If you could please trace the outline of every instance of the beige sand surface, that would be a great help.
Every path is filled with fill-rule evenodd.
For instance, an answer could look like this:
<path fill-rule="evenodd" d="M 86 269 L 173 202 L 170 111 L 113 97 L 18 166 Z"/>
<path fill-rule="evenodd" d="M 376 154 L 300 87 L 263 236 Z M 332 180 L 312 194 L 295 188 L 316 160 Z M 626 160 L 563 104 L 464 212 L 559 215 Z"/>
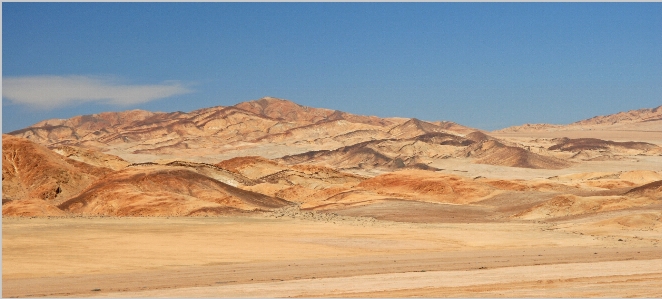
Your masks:
<path fill-rule="evenodd" d="M 575 283 L 577 279 L 613 276 L 641 279 L 662 273 L 659 230 L 629 238 L 624 242 L 606 232 L 584 233 L 577 230 L 557 229 L 554 224 L 533 222 L 485 223 L 401 223 L 385 221 L 371 222 L 350 219 L 342 221 L 312 221 L 296 219 L 273 219 L 260 217 L 170 218 L 3 218 L 3 297 L 52 296 L 280 296 L 321 296 L 346 294 L 360 296 L 378 295 L 381 278 L 391 281 L 382 291 L 395 291 L 482 285 L 475 277 L 482 277 L 496 289 L 510 289 L 513 283 L 528 283 L 539 280 L 562 280 L 556 284 Z M 604 295 L 614 290 L 601 278 L 593 283 L 604 284 Z M 216 286 L 232 287 L 222 293 Z M 441 279 L 457 275 L 457 281 Z M 366 282 L 351 286 L 346 282 Z M 633 292 L 629 295 L 651 294 Z"/>
<path fill-rule="evenodd" d="M 195 297 L 290 297 L 303 296 L 308 297 L 335 296 L 346 294 L 357 295 L 361 293 L 379 292 L 383 294 L 390 291 L 427 289 L 432 288 L 477 286 L 486 285 L 497 288 L 501 284 L 545 281 L 564 280 L 580 278 L 603 278 L 617 275 L 622 276 L 645 275 L 656 277 L 662 277 L 662 258 L 657 260 L 601 262 L 509 267 L 467 271 L 440 271 L 366 275 L 334 278 L 304 279 L 291 281 L 258 283 L 247 285 L 219 286 L 133 292 L 130 296 L 151 297 L 182 297 L 186 296 Z M 649 285 L 646 291 L 650 292 L 653 287 L 658 288 L 658 292 L 647 293 L 656 296 L 662 295 L 662 282 L 657 281 Z M 104 295 L 111 297 L 122 296 L 122 293 L 109 293 Z"/>
<path fill-rule="evenodd" d="M 525 179 L 527 180 L 579 173 L 600 171 L 607 172 L 612 172 L 642 170 L 662 171 L 662 156 L 637 156 L 631 161 L 584 161 L 568 168 L 559 170 L 549 169 L 537 169 L 519 168 L 469 163 L 468 159 L 443 159 L 435 161 L 429 165 L 435 167 L 442 169 L 440 172 L 460 175 L 468 177 L 473 177 L 480 176 L 489 178 L 510 179 Z"/>

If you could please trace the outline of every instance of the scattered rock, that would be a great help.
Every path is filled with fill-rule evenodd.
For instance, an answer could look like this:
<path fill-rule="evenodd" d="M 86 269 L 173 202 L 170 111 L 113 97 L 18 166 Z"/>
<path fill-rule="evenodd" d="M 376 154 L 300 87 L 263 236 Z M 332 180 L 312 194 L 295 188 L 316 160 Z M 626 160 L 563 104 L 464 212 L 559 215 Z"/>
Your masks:
<path fill-rule="evenodd" d="M 322 212 L 301 210 L 299 206 L 287 206 L 285 207 L 279 208 L 272 211 L 264 212 L 262 215 L 269 218 L 283 218 L 298 219 L 314 221 L 334 222 L 339 221 L 354 223 L 368 224 L 375 223 L 377 220 L 371 217 L 360 217 L 344 216 L 333 213 L 326 213 Z"/>

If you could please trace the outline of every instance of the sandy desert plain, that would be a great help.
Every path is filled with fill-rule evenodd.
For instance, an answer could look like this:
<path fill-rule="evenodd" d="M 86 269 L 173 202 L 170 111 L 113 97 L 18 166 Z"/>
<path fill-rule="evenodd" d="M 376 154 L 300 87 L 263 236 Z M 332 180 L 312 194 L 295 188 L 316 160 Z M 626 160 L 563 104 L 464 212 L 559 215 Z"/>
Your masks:
<path fill-rule="evenodd" d="M 2 297 L 584 297 L 662 297 L 662 106 L 591 118 L 566 125 L 530 124 L 487 132 L 451 122 L 355 115 L 335 110 L 306 107 L 284 100 L 268 97 L 231 106 L 170 113 L 135 110 L 48 120 L 2 136 Z"/>

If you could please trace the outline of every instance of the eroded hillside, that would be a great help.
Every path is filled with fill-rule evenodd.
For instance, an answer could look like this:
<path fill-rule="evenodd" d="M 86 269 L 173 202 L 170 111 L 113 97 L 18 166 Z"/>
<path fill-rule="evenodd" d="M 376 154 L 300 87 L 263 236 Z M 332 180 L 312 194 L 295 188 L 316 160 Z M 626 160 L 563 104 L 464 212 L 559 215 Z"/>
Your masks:
<path fill-rule="evenodd" d="M 446 121 L 430 122 L 412 119 L 354 115 L 336 110 L 307 107 L 276 98 L 264 98 L 227 107 L 214 107 L 188 112 L 160 113 L 135 110 L 75 117 L 67 120 L 48 120 L 3 136 L 3 215 L 30 216 L 100 215 L 105 216 L 188 216 L 237 214 L 248 215 L 287 208 L 400 221 L 558 221 L 569 217 L 626 216 L 629 210 L 654 211 L 661 206 L 662 148 L 655 143 L 592 138 L 496 137 L 489 133 Z M 591 124 L 604 124 L 606 119 L 627 119 L 619 122 L 633 123 L 637 114 L 644 121 L 654 120 L 658 108 L 624 116 L 596 118 Z"/>

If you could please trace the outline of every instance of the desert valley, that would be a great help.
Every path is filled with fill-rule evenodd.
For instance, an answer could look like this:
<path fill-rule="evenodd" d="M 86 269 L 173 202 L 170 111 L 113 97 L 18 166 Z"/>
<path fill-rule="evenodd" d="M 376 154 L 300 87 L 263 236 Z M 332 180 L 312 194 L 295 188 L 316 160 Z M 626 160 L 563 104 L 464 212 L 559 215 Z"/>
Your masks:
<path fill-rule="evenodd" d="M 46 120 L 2 136 L 2 272 L 2 297 L 404 297 L 413 296 L 436 297 L 658 297 L 662 296 L 662 106 L 596 117 L 565 125 L 529 124 L 488 132 L 452 122 L 356 115 L 336 110 L 302 106 L 287 100 L 268 97 L 228 106 L 169 113 L 134 110 Z"/>

